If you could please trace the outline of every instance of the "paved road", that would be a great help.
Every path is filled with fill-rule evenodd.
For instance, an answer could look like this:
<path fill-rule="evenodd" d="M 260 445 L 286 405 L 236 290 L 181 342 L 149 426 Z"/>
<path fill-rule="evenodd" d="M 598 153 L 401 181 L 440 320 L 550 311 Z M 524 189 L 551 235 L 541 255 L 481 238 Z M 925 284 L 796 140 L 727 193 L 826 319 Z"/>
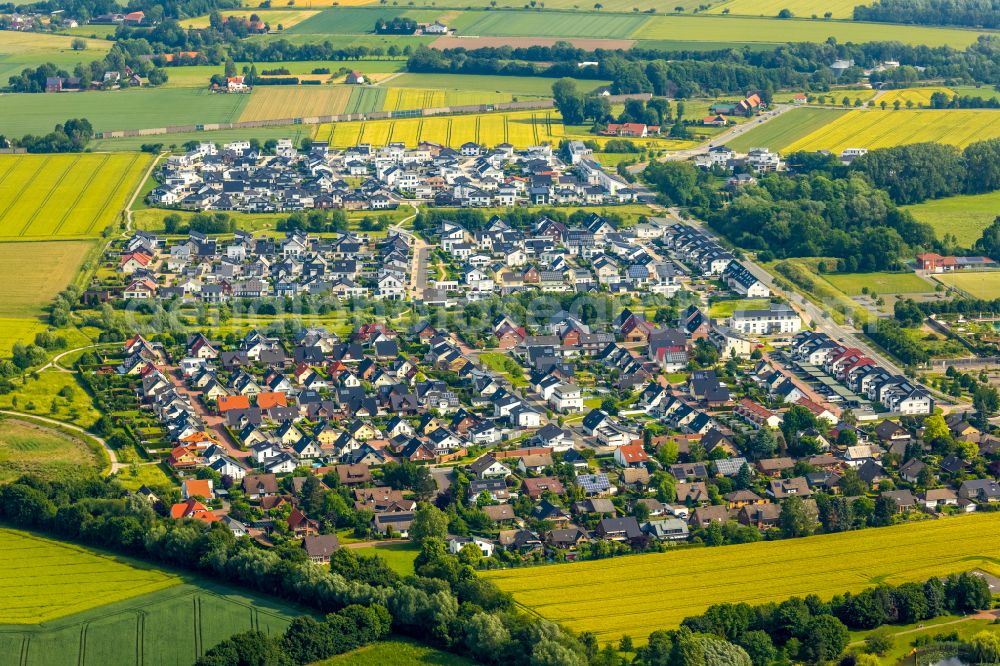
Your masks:
<path fill-rule="evenodd" d="M 244 459 L 250 457 L 251 453 L 240 449 L 225 426 L 225 421 L 224 417 L 209 412 L 198 398 L 200 394 L 191 391 L 179 377 L 179 368 L 172 366 L 166 366 L 163 373 L 174 386 L 180 395 L 187 397 L 196 412 L 205 424 L 206 428 L 214 433 L 216 440 L 238 464 L 246 465 Z"/>
<path fill-rule="evenodd" d="M 851 347 L 856 347 L 893 373 L 902 374 L 902 370 L 892 361 L 861 339 L 853 328 L 838 323 L 831 318 L 820 308 L 797 293 L 787 292 L 777 285 L 772 275 L 745 254 L 742 262 L 755 276 L 770 288 L 772 292 L 787 299 L 803 318 L 805 322 L 815 324 L 816 330 L 823 332 Z M 697 228 L 704 234 L 721 242 L 721 238 L 711 229 L 700 221 L 693 218 L 680 219 L 677 209 L 668 210 L 670 216 L 679 221 Z"/>
<path fill-rule="evenodd" d="M 429 252 L 429 246 L 417 234 L 402 228 L 403 224 L 415 218 L 419 213 L 418 205 L 412 201 L 407 203 L 413 208 L 414 214 L 402 220 L 390 229 L 409 238 L 412 255 L 409 290 L 411 297 L 414 301 L 422 300 L 424 292 L 427 288 L 427 260 Z"/>
<path fill-rule="evenodd" d="M 795 105 L 775 105 L 771 110 L 749 122 L 738 124 L 711 138 L 699 145 L 691 148 L 673 151 L 669 151 L 665 156 L 661 157 L 658 161 L 683 161 L 708 152 L 709 148 L 715 145 L 721 145 L 732 139 L 760 126 L 797 107 Z M 628 168 L 631 173 L 640 173 L 645 167 L 647 163 L 639 163 Z"/>
<path fill-rule="evenodd" d="M 104 439 L 87 431 L 83 428 L 72 424 L 41 416 L 9 410 L 0 410 L 0 414 L 4 414 L 15 417 L 24 417 L 29 420 L 36 420 L 63 427 L 90 437 L 97 441 L 105 450 L 109 457 L 111 465 L 109 475 L 113 474 L 125 468 L 127 465 L 118 461 L 115 451 L 110 447 Z"/>

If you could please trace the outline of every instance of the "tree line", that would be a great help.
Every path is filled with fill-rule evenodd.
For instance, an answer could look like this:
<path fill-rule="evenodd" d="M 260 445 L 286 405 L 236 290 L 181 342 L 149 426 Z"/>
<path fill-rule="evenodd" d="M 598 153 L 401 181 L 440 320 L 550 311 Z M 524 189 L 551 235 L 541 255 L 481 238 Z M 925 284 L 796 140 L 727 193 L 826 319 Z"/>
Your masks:
<path fill-rule="evenodd" d="M 936 247 L 935 233 L 929 225 L 916 221 L 909 212 L 897 208 L 885 192 L 876 188 L 860 174 L 841 169 L 835 158 L 801 156 L 800 164 L 810 164 L 809 169 L 791 175 L 772 173 L 760 177 L 756 185 L 743 186 L 727 204 L 713 186 L 711 174 L 684 162 L 651 162 L 644 172 L 644 179 L 656 188 L 665 204 L 693 207 L 695 213 L 739 247 L 757 250 L 762 261 L 792 257 L 834 256 L 839 258 L 838 269 L 850 272 L 883 270 L 898 267 L 916 248 Z"/>
<path fill-rule="evenodd" d="M 1000 27 L 1000 2 L 996 0 L 878 0 L 872 4 L 855 6 L 853 12 L 854 20 L 924 25 L 950 25 L 994 29 Z"/>
<path fill-rule="evenodd" d="M 349 579 L 309 560 L 301 547 L 287 544 L 265 551 L 248 538 L 237 539 L 221 522 L 210 525 L 191 520 L 176 521 L 157 514 L 145 498 L 128 493 L 115 480 L 87 479 L 51 482 L 35 476 L 25 476 L 0 488 L 0 520 L 24 528 L 46 531 L 62 537 L 157 562 L 163 562 L 300 603 L 323 613 L 339 612 L 353 605 L 385 607 L 391 619 L 391 630 L 449 650 L 470 655 L 487 664 L 535 664 L 582 666 L 587 662 L 584 642 L 551 623 L 515 610 L 509 597 L 446 551 L 444 539 L 448 522 L 439 520 L 437 508 L 421 505 L 428 518 L 413 522 L 410 535 L 423 547 L 417 563 L 417 575 L 386 587 Z"/>
<path fill-rule="evenodd" d="M 61 124 L 56 124 L 54 130 L 48 134 L 36 136 L 31 134 L 18 138 L 0 136 L 0 148 L 8 144 L 13 147 L 25 149 L 28 153 L 59 153 L 82 152 L 93 138 L 94 132 L 90 122 L 86 119 L 74 119 L 68 120 Z"/>
<path fill-rule="evenodd" d="M 852 170 L 862 173 L 877 187 L 886 191 L 895 203 L 902 205 L 961 194 L 980 194 L 1000 189 L 1000 139 L 991 139 L 970 144 L 961 150 L 951 145 L 932 143 L 920 143 L 873 150 L 851 162 Z"/>

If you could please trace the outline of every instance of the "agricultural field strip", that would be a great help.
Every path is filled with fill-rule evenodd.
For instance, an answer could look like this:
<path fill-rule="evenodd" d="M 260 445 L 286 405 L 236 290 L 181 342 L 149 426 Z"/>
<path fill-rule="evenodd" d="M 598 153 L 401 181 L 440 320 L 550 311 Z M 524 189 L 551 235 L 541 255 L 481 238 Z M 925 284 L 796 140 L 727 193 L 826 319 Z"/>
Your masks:
<path fill-rule="evenodd" d="M 46 171 L 43 177 L 52 181 L 50 185 L 48 182 L 43 181 L 43 185 L 47 190 L 40 203 L 26 220 L 18 235 L 24 236 L 41 211 L 47 206 L 53 195 L 60 186 L 63 185 L 67 174 L 75 165 L 79 163 L 79 156 L 71 161 L 67 161 L 61 172 L 58 171 L 58 168 Z M 39 183 L 33 182 L 29 184 L 33 187 L 37 187 Z"/>
<path fill-rule="evenodd" d="M 90 173 L 86 178 L 86 182 L 77 194 L 72 204 L 68 206 L 52 231 L 53 236 L 58 235 L 70 214 L 76 212 L 83 198 L 89 192 L 93 182 L 104 169 L 112 157 L 110 154 L 104 154 L 100 163 L 89 168 Z"/>
<path fill-rule="evenodd" d="M 15 177 L 5 181 L 4 184 L 8 186 L 11 191 L 11 199 L 0 214 L 0 226 L 1 228 L 6 217 L 15 206 L 15 204 L 23 203 L 16 194 L 19 192 L 23 193 L 27 185 L 32 182 L 37 175 L 51 159 L 51 155 L 47 155 L 43 159 L 35 160 L 37 163 L 31 173 L 30 177 L 25 178 L 20 174 L 15 174 Z"/>
<path fill-rule="evenodd" d="M 115 186 L 111 188 L 98 215 L 94 216 L 92 221 L 86 232 L 88 235 L 94 231 L 94 227 L 103 216 L 105 212 L 112 203 L 116 196 L 121 195 L 122 203 L 131 192 L 123 192 L 122 188 L 128 176 L 132 174 L 136 164 L 140 162 L 141 153 L 136 153 L 127 167 L 122 172 Z"/>
<path fill-rule="evenodd" d="M 883 579 L 913 580 L 931 575 L 966 570 L 981 565 L 993 569 L 998 560 L 967 553 L 1000 552 L 1000 537 L 995 545 L 984 544 L 983 534 L 967 524 L 932 525 L 933 541 L 942 553 L 928 552 L 928 530 L 915 526 L 901 526 L 915 533 L 896 532 L 894 541 L 879 552 L 858 547 L 856 538 L 842 539 L 825 536 L 793 544 L 791 552 L 768 543 L 728 547 L 712 553 L 703 550 L 623 558 L 610 565 L 608 561 L 493 572 L 486 574 L 508 592 L 512 592 L 520 605 L 579 630 L 591 629 L 606 637 L 625 631 L 639 634 L 638 629 L 666 628 L 718 601 L 760 602 L 816 592 L 828 596 L 851 589 L 856 590 Z M 735 548 L 751 548 L 756 577 L 746 579 L 745 557 L 722 563 L 724 557 L 738 554 Z M 628 579 L 636 592 L 629 593 L 629 604 L 609 603 L 621 599 L 620 583 Z M 879 570 L 886 574 L 872 576 L 873 556 L 887 553 L 897 557 L 877 562 Z M 800 555 L 794 552 L 817 544 L 820 539 L 827 541 L 822 547 Z M 573 596 L 576 590 L 584 591 L 580 601 L 558 601 Z M 822 573 L 805 576 L 796 572 L 817 571 Z M 682 566 L 683 570 L 671 570 L 671 564 Z M 766 576 L 770 569 L 781 575 Z M 643 615 L 649 620 L 639 628 Z"/>

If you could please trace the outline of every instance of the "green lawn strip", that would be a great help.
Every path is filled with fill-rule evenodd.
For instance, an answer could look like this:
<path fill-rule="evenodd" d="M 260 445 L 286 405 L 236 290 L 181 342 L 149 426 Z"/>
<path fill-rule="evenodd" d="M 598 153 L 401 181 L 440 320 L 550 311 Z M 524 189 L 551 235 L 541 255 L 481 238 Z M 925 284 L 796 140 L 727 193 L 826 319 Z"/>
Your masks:
<path fill-rule="evenodd" d="M 745 152 L 754 147 L 766 147 L 773 150 L 779 150 L 810 134 L 835 120 L 847 112 L 847 110 L 818 108 L 796 108 L 787 112 L 727 141 L 726 145 L 736 151 Z"/>

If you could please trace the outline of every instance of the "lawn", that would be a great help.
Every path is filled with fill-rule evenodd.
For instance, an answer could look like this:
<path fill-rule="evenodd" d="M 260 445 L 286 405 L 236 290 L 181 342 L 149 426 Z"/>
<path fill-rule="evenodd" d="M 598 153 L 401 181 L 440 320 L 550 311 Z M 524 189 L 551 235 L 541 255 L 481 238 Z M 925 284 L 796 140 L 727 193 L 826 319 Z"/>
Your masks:
<path fill-rule="evenodd" d="M 248 231 L 257 232 L 274 231 L 278 222 L 287 218 L 288 214 L 258 214 L 235 212 L 229 212 L 230 216 L 236 221 L 237 228 Z M 183 219 L 187 219 L 196 213 L 188 211 L 178 211 L 150 208 L 134 212 L 134 216 L 136 228 L 159 233 L 163 233 L 164 229 L 163 219 L 169 214 L 178 214 Z M 363 217 L 379 218 L 384 216 L 394 222 L 412 215 L 412 209 L 408 207 L 402 207 L 396 210 L 374 211 L 367 210 L 357 211 L 347 211 L 349 228 L 358 231 L 358 224 Z"/>
<path fill-rule="evenodd" d="M 51 480 L 67 479 L 100 470 L 104 463 L 90 446 L 82 440 L 41 425 L 4 416 L 0 421 L 0 483 L 10 482 L 24 474 L 36 474 Z"/>
<path fill-rule="evenodd" d="M 343 113 L 354 90 L 345 86 L 263 86 L 255 89 L 240 116 L 240 121 L 245 121 L 337 115 Z"/>
<path fill-rule="evenodd" d="M 732 299 L 728 300 L 722 300 L 711 303 L 709 311 L 709 317 L 722 320 L 732 316 L 733 312 L 737 310 L 758 309 L 765 309 L 769 307 L 770 300 L 766 299 Z"/>
<path fill-rule="evenodd" d="M 961 272 L 936 276 L 936 278 L 946 285 L 956 288 L 967 293 L 974 298 L 987 299 L 995 299 L 1000 298 L 1000 272 Z"/>
<path fill-rule="evenodd" d="M 948 233 L 954 235 L 961 246 L 971 248 L 982 235 L 982 231 L 994 221 L 1000 212 L 1000 190 L 978 195 L 966 195 L 943 198 L 905 207 L 917 220 L 930 224 L 939 238 Z"/>
<path fill-rule="evenodd" d="M 372 644 L 318 663 L 313 666 L 382 666 L 389 664 L 396 666 L 472 666 L 476 663 L 466 658 L 411 641 L 401 639 Z"/>
<path fill-rule="evenodd" d="M 88 118 L 96 131 L 107 131 L 230 122 L 237 120 L 250 95 L 211 94 L 206 87 L 202 89 L 186 88 L 149 88 L 57 94 L 7 94 L 0 96 L 0 133 L 12 136 L 19 136 L 29 133 L 42 134 L 52 131 L 55 124 L 64 122 L 68 118 Z M 80 56 L 89 59 L 94 56 Z"/>
<path fill-rule="evenodd" d="M 641 40 L 696 40 L 695 34 L 713 42 L 824 42 L 831 36 L 838 41 L 858 43 L 889 40 L 916 45 L 966 47 L 976 42 L 982 31 L 947 28 L 841 21 L 739 17 L 699 15 L 658 15 L 650 17 L 638 30 L 627 36 Z"/>
<path fill-rule="evenodd" d="M 355 549 L 354 554 L 370 556 L 375 555 L 383 559 L 391 569 L 402 576 L 414 575 L 414 561 L 420 552 L 420 548 L 411 542 L 396 544 L 380 545 Z"/>
<path fill-rule="evenodd" d="M 145 462 L 131 465 L 116 475 L 122 486 L 129 490 L 136 491 L 144 485 L 151 488 L 162 488 L 177 487 L 177 482 L 164 470 L 164 463 L 151 463 Z"/>
<path fill-rule="evenodd" d="M 482 364 L 494 372 L 505 376 L 515 388 L 523 388 L 528 386 L 528 382 L 523 376 L 523 372 L 514 372 L 508 371 L 507 367 L 509 364 L 512 371 L 517 363 L 510 357 L 500 352 L 487 352 L 480 354 L 479 359 Z"/>
<path fill-rule="evenodd" d="M 439 74 L 405 73 L 391 80 L 392 87 L 430 89 L 439 89 L 457 91 L 474 91 L 508 93 L 513 95 L 551 97 L 553 84 L 558 79 L 545 77 L 468 75 L 460 74 Z M 589 92 L 601 86 L 608 85 L 609 81 L 574 79 L 580 91 Z M 449 104 L 471 104 L 480 102 L 464 101 L 459 97 Z"/>
<path fill-rule="evenodd" d="M 600 643 L 616 639 L 625 633 L 642 640 L 653 630 L 674 628 L 686 617 L 701 613 L 710 605 L 724 602 L 760 604 L 814 593 L 825 599 L 849 591 L 855 592 L 881 582 L 921 581 L 930 577 L 980 568 L 999 573 L 996 555 L 1000 550 L 1000 514 L 990 513 L 798 539 L 708 548 L 693 548 L 658 554 L 627 556 L 616 559 L 485 572 L 480 574 L 514 595 L 516 602 L 548 619 L 561 623 L 575 631 L 594 631 Z M 753 562 L 753 575 L 748 575 L 745 563 Z"/>
<path fill-rule="evenodd" d="M 144 153 L 118 154 L 93 154 L 0 155 L 0 240 L 36 240 L 90 238 L 98 237 L 106 227 L 118 221 L 127 200 L 132 194 L 149 165 L 152 156 Z"/>
<path fill-rule="evenodd" d="M 796 108 L 768 121 L 763 124 L 727 141 L 726 145 L 737 151 L 745 152 L 754 147 L 765 147 L 777 151 L 794 142 L 817 131 L 844 115 L 848 111 L 820 108 Z"/>
<path fill-rule="evenodd" d="M 0 587 L 3 591 L 4 604 L 0 608 L 0 624 L 38 624 L 117 601 L 160 590 L 178 584 L 180 578 L 152 568 L 139 568 L 115 558 L 66 543 L 48 539 L 24 532 L 0 528 L 0 552 L 5 565 L 0 573 Z M 1 658 L 0 662 L 12 663 Z"/>
<path fill-rule="evenodd" d="M 829 2 L 818 2 L 818 0 L 731 0 L 713 5 L 706 13 L 711 14 L 747 15 L 775 17 L 782 9 L 789 9 L 796 17 L 824 16 L 825 12 L 830 12 L 835 19 L 850 19 L 853 15 L 853 7 L 862 3 L 857 0 L 833 0 Z"/>
<path fill-rule="evenodd" d="M 945 616 L 929 620 L 925 620 L 916 625 L 906 625 L 902 627 L 886 627 L 892 637 L 893 646 L 880 659 L 881 663 L 887 666 L 895 666 L 901 663 L 913 651 L 913 642 L 919 638 L 953 633 L 957 634 L 960 641 L 967 641 L 974 635 L 982 631 L 1000 632 L 1000 625 L 989 620 L 979 619 L 957 618 L 953 616 Z"/>
<path fill-rule="evenodd" d="M 963 110 L 856 110 L 843 115 L 832 123 L 785 147 L 785 152 L 827 150 L 838 153 L 847 148 L 865 148 L 872 149 L 924 142 L 937 142 L 963 147 L 973 142 L 1000 137 L 1000 110 Z"/>
<path fill-rule="evenodd" d="M 850 296 L 857 296 L 863 293 L 862 289 L 866 287 L 869 291 L 878 294 L 911 294 L 933 292 L 935 286 L 912 272 L 904 273 L 883 273 L 829 274 L 822 274 L 824 278 L 836 288 Z"/>
<path fill-rule="evenodd" d="M 103 40 L 85 39 L 87 47 L 83 52 L 71 50 L 72 36 L 54 35 L 31 32 L 20 32 L 5 30 L 0 32 L 0 81 L 6 86 L 9 77 L 20 73 L 23 69 L 50 62 L 58 67 L 71 71 L 82 60 L 92 60 L 99 59 L 110 49 L 112 42 Z M 0 111 L 5 107 L 0 99 Z"/>

